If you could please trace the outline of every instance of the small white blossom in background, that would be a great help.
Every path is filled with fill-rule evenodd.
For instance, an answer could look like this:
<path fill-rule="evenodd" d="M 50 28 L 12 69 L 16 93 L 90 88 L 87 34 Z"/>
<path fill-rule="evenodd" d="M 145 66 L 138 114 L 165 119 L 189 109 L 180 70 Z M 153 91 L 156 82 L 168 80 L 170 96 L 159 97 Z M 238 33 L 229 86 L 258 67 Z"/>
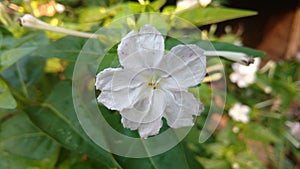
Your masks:
<path fill-rule="evenodd" d="M 213 1 L 211 0 L 178 0 L 176 4 L 176 11 L 184 10 L 189 8 L 197 4 L 198 4 L 202 7 L 206 7 L 208 5 Z"/>
<path fill-rule="evenodd" d="M 95 88 L 102 91 L 97 100 L 110 109 L 119 111 L 122 117 L 121 121 L 124 127 L 133 130 L 138 130 L 139 134 L 142 138 L 158 134 L 163 123 L 162 116 L 166 119 L 168 125 L 173 128 L 185 127 L 194 125 L 194 117 L 199 115 L 204 109 L 203 104 L 190 93 L 189 93 L 186 88 L 198 85 L 203 79 L 206 73 L 206 58 L 202 49 L 195 45 L 178 45 L 172 48 L 168 53 L 164 55 L 164 39 L 160 32 L 150 25 L 144 25 L 138 33 L 134 30 L 128 33 L 121 41 L 118 47 L 118 56 L 122 68 L 108 68 L 99 73 L 96 78 Z"/>
<path fill-rule="evenodd" d="M 240 128 L 238 126 L 234 126 L 232 129 L 232 132 L 235 133 L 239 133 L 240 132 Z"/>
<path fill-rule="evenodd" d="M 231 82 L 236 83 L 237 83 L 238 87 L 243 88 L 244 88 L 255 82 L 256 78 L 256 73 L 259 67 L 260 62 L 260 58 L 254 58 L 254 63 L 248 66 L 242 65 L 238 63 L 234 63 L 232 66 L 234 72 L 230 74 L 229 79 L 230 77 Z"/>
<path fill-rule="evenodd" d="M 211 0 L 199 0 L 200 6 L 205 7 L 208 5 L 213 1 Z"/>
<path fill-rule="evenodd" d="M 198 0 L 178 0 L 176 4 L 176 11 L 187 9 L 197 4 L 198 2 Z"/>
<path fill-rule="evenodd" d="M 230 115 L 233 119 L 234 120 L 239 122 L 248 123 L 249 121 L 250 106 L 249 108 L 247 105 L 243 105 L 239 103 L 236 103 L 229 111 L 229 117 Z"/>
<path fill-rule="evenodd" d="M 300 123 L 298 122 L 297 122 L 293 124 L 291 128 L 291 133 L 296 136 L 300 136 Z"/>
<path fill-rule="evenodd" d="M 286 121 L 286 125 L 290 128 L 290 133 L 292 134 L 286 134 L 285 136 L 296 148 L 300 148 L 300 122 L 296 122 Z"/>
<path fill-rule="evenodd" d="M 299 136 L 300 138 L 300 122 L 292 122 L 288 121 L 287 123 L 286 121 L 286 124 L 290 129 L 291 134 L 295 136 Z"/>
<path fill-rule="evenodd" d="M 296 57 L 299 61 L 300 59 L 300 52 L 299 52 L 296 54 Z"/>
<path fill-rule="evenodd" d="M 61 4 L 57 3 L 56 2 L 55 7 L 56 11 L 59 13 L 61 13 L 65 11 L 65 6 Z"/>
<path fill-rule="evenodd" d="M 240 167 L 239 163 L 234 162 L 232 165 L 232 169 L 239 169 Z"/>
<path fill-rule="evenodd" d="M 233 43 L 234 45 L 239 46 L 243 46 L 243 44 L 241 40 L 235 40 Z"/>

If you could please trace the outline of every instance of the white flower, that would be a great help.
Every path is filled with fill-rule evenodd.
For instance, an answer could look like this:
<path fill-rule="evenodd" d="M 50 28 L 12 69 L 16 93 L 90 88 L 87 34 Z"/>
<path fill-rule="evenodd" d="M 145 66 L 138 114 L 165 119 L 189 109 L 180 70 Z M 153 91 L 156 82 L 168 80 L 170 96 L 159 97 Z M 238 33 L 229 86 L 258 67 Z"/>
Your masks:
<path fill-rule="evenodd" d="M 178 0 L 176 4 L 176 9 L 177 11 L 186 9 L 191 7 L 197 4 L 198 2 L 198 0 Z"/>
<path fill-rule="evenodd" d="M 234 162 L 232 165 L 232 169 L 239 169 L 240 167 L 239 163 Z"/>
<path fill-rule="evenodd" d="M 198 4 L 202 7 L 206 7 L 208 5 L 213 1 L 211 0 L 178 0 L 176 4 L 176 9 L 177 11 L 187 9 L 192 7 L 197 4 Z"/>
<path fill-rule="evenodd" d="M 234 120 L 239 122 L 248 123 L 249 121 L 249 116 L 250 108 L 248 106 L 240 104 L 241 103 L 236 103 L 229 111 L 229 116 L 231 116 Z"/>
<path fill-rule="evenodd" d="M 286 125 L 290 127 L 291 134 L 295 136 L 300 136 L 300 122 L 292 122 L 288 121 L 287 123 L 286 121 Z"/>
<path fill-rule="evenodd" d="M 238 87 L 242 88 L 246 87 L 251 84 L 255 82 L 256 78 L 256 72 L 258 69 L 260 62 L 260 58 L 255 58 L 254 61 L 254 63 L 248 66 L 245 66 L 238 63 L 234 63 L 232 66 L 232 67 L 234 71 L 231 75 L 230 73 L 230 79 L 233 83 L 237 83 Z"/>
<path fill-rule="evenodd" d="M 65 6 L 61 4 L 57 3 L 55 3 L 55 8 L 58 13 L 61 13 L 65 11 Z"/>
<path fill-rule="evenodd" d="M 299 122 L 295 122 L 292 126 L 291 129 L 291 133 L 296 136 L 300 136 L 300 123 Z"/>
<path fill-rule="evenodd" d="M 213 1 L 211 0 L 199 0 L 200 6 L 205 7 L 208 5 Z"/>
<path fill-rule="evenodd" d="M 124 127 L 133 130 L 138 130 L 139 134 L 143 139 L 149 136 L 158 134 L 163 123 L 161 118 L 164 117 L 170 127 L 175 128 L 190 126 L 194 125 L 194 117 L 200 115 L 204 108 L 201 102 L 192 95 L 191 93 L 187 92 L 187 88 L 193 86 L 198 85 L 203 79 L 206 73 L 206 58 L 203 54 L 203 50 L 195 45 L 179 45 L 172 48 L 168 53 L 164 55 L 164 39 L 160 32 L 150 25 L 144 25 L 139 32 L 133 30 L 124 37 L 118 47 L 118 54 L 120 63 L 123 68 L 109 68 L 104 70 L 97 75 L 95 85 L 97 89 L 102 91 L 97 100 L 110 109 L 119 111 L 122 117 L 121 121 Z"/>
<path fill-rule="evenodd" d="M 239 133 L 240 129 L 238 126 L 234 126 L 232 129 L 232 132 L 235 133 Z"/>

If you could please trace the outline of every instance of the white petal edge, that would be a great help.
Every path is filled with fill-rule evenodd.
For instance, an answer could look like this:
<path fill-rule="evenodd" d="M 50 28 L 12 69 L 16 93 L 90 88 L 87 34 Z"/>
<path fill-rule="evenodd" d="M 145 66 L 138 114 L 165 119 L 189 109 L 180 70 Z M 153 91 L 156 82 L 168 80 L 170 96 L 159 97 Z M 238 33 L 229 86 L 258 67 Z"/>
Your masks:
<path fill-rule="evenodd" d="M 125 118 L 133 122 L 138 123 L 149 123 L 161 118 L 166 106 L 166 100 L 164 92 L 160 90 L 153 90 L 152 88 L 148 88 L 143 90 L 142 95 L 141 93 L 138 99 L 137 97 L 137 101 L 133 107 L 124 109 L 125 110 L 120 111 L 120 114 Z"/>
<path fill-rule="evenodd" d="M 121 121 L 124 127 L 124 128 L 128 128 L 132 130 L 134 130 L 138 129 L 139 135 L 142 137 L 140 138 L 146 139 L 150 136 L 157 135 L 159 133 L 161 126 L 162 128 L 163 123 L 160 117 L 159 119 L 158 119 L 150 123 L 139 123 L 133 122 L 123 117 L 122 117 Z"/>
<path fill-rule="evenodd" d="M 204 108 L 203 104 L 190 93 L 185 91 L 170 91 L 172 92 L 168 92 L 168 102 L 164 115 L 163 115 L 166 119 L 169 126 L 173 128 L 178 128 L 182 127 L 193 126 L 195 117 L 200 115 L 200 114 L 204 109 Z"/>
<path fill-rule="evenodd" d="M 196 45 L 188 45 L 178 45 L 174 47 L 169 51 L 167 55 L 164 56 L 159 68 L 167 72 L 169 76 L 166 80 L 166 85 L 172 88 L 184 88 L 191 87 L 197 85 L 202 81 L 205 76 L 206 72 L 206 56 L 203 55 L 203 50 Z"/>
<path fill-rule="evenodd" d="M 131 69 L 113 68 L 108 68 L 104 70 L 97 74 L 96 79 L 95 85 L 97 90 L 111 90 L 115 91 L 120 90 L 126 88 L 134 88 L 141 85 L 144 81 L 144 77 L 138 76 L 139 72 L 139 69 Z"/>
<path fill-rule="evenodd" d="M 131 68 L 138 67 L 142 68 L 147 67 L 155 67 L 160 61 L 163 56 L 164 50 L 164 41 L 163 37 L 159 31 L 154 27 L 150 25 L 144 25 L 138 33 L 134 30 L 130 32 L 123 38 L 122 38 L 121 42 L 118 47 L 118 52 L 119 60 L 122 66 L 126 68 Z"/>
<path fill-rule="evenodd" d="M 108 108 L 112 110 L 117 110 L 119 111 L 132 106 L 135 102 L 142 91 L 143 86 L 143 79 L 138 76 L 134 76 L 137 74 L 136 70 L 126 70 L 119 68 L 108 68 L 99 73 L 96 78 L 96 84 L 95 82 L 96 89 L 101 90 L 101 92 L 97 100 Z"/>

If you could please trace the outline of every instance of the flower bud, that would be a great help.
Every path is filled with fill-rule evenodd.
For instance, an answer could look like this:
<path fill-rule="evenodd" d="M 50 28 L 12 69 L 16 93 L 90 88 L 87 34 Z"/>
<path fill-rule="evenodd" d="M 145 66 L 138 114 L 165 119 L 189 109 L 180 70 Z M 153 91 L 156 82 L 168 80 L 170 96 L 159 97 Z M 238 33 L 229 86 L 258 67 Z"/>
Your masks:
<path fill-rule="evenodd" d="M 25 15 L 19 18 L 18 19 L 19 22 L 21 26 L 29 28 L 33 28 L 36 29 L 49 31 L 61 33 L 69 35 L 81 37 L 88 38 L 97 38 L 99 37 L 95 34 L 93 34 L 77 31 L 71 30 L 59 27 L 53 26 L 38 19 L 29 14 L 25 14 Z"/>
<path fill-rule="evenodd" d="M 253 63 L 254 63 L 254 59 L 248 56 L 244 53 L 238 52 L 222 51 L 205 51 L 204 54 L 206 56 L 220 56 L 238 63 L 245 65 L 247 65 L 247 66 Z"/>

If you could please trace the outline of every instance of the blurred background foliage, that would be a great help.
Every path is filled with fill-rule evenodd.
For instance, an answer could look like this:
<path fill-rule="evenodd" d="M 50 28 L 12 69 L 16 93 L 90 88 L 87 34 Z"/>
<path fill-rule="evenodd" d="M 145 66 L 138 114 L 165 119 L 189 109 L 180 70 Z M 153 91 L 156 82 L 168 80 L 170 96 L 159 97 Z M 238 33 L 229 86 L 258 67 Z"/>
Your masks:
<path fill-rule="evenodd" d="M 153 1 L 77 0 L 5 0 L 0 2 L 0 150 L 0 169 L 22 169 L 27 168 L 54 169 L 146 168 L 162 168 L 247 169 L 260 169 L 264 168 L 293 169 L 300 168 L 300 109 L 299 38 L 298 27 L 299 14 L 298 1 L 283 1 L 272 4 L 267 1 L 207 0 L 194 1 L 190 0 L 173 1 L 159 0 Z M 206 111 L 196 120 L 196 124 L 186 138 L 178 145 L 164 154 L 152 157 L 139 159 L 125 158 L 106 152 L 91 141 L 80 126 L 73 107 L 71 81 L 75 61 L 87 39 L 46 31 L 37 30 L 20 27 L 17 18 L 28 13 L 52 25 L 87 32 L 94 32 L 120 17 L 141 12 L 160 12 L 170 16 L 174 15 L 184 18 L 202 29 L 202 36 L 207 36 L 216 49 L 244 52 L 255 57 L 264 56 L 263 52 L 243 47 L 244 45 L 266 51 L 266 55 L 256 66 L 245 68 L 226 60 L 222 60 L 226 73 L 226 77 L 213 76 L 220 72 L 220 64 L 209 68 L 213 82 L 225 77 L 227 83 L 227 96 L 225 101 L 220 96 L 212 99 L 220 107 L 225 104 L 225 109 L 222 117 L 214 113 L 217 119 L 221 118 L 217 131 L 204 143 L 198 143 L 198 138 L 209 109 L 211 88 L 209 81 L 189 90 L 195 94 L 200 90 L 202 100 L 206 106 Z M 136 133 L 122 128 L 119 114 L 107 110 L 106 118 L 122 133 L 136 137 Z M 116 48 L 112 48 L 108 53 L 107 62 L 101 68 L 116 65 Z M 177 42 L 170 39 L 166 42 L 166 48 L 174 46 Z M 86 82 L 92 87 L 94 80 L 86 78 Z M 253 81 L 249 82 L 241 77 L 254 77 Z M 278 13 L 267 12 L 274 6 Z M 243 8 L 234 10 L 232 7 Z M 240 77 L 234 81 L 234 76 Z M 271 18 L 275 16 L 277 20 Z"/>

